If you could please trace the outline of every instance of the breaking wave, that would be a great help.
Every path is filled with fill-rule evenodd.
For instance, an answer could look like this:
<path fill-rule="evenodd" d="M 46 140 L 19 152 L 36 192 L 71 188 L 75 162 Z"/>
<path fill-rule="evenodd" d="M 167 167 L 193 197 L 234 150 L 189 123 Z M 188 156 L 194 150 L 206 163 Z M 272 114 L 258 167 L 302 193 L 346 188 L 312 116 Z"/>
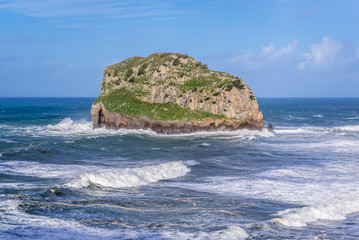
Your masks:
<path fill-rule="evenodd" d="M 342 220 L 346 219 L 346 216 L 352 213 L 359 211 L 359 202 L 357 198 L 348 199 L 336 200 L 332 202 L 326 203 L 318 203 L 311 206 L 306 206 L 302 208 L 288 209 L 278 212 L 279 218 L 273 220 L 285 225 L 291 227 L 305 227 L 309 223 L 314 222 L 320 220 Z"/>
<path fill-rule="evenodd" d="M 1 126 L 9 131 L 10 131 L 12 136 L 21 135 L 45 136 L 76 137 L 94 137 L 116 135 L 145 135 L 153 137 L 166 138 L 187 138 L 191 139 L 196 138 L 204 138 L 227 139 L 234 140 L 239 139 L 252 140 L 258 137 L 274 137 L 273 133 L 264 129 L 263 131 L 242 129 L 241 130 L 231 131 L 196 132 L 185 134 L 177 134 L 169 135 L 159 134 L 149 129 L 121 129 L 113 130 L 115 129 L 98 128 L 94 129 L 91 122 L 85 120 L 75 121 L 70 118 L 66 118 L 56 124 L 49 124 L 45 126 L 30 126 L 26 127 L 6 125 Z M 11 140 L 2 140 L 6 142 Z"/>
<path fill-rule="evenodd" d="M 67 187 L 77 188 L 81 188 L 88 187 L 92 185 L 106 187 L 114 188 L 118 188 L 135 187 L 157 182 L 161 180 L 171 179 L 181 177 L 186 175 L 190 170 L 189 168 L 180 161 L 175 161 L 153 166 L 147 166 L 139 168 L 130 168 L 110 170 L 101 170 L 96 172 L 90 173 L 85 173 L 81 175 L 77 178 L 64 185 Z"/>
<path fill-rule="evenodd" d="M 53 135 L 73 136 L 80 135 L 94 136 L 105 135 L 114 135 L 135 134 L 156 134 L 152 131 L 148 130 L 135 130 L 123 129 L 115 130 L 111 129 L 99 128 L 93 129 L 92 122 L 81 121 L 79 122 L 75 122 L 70 118 L 66 118 L 57 124 L 53 125 L 48 125 L 45 127 L 39 127 L 39 134 L 43 133 Z"/>

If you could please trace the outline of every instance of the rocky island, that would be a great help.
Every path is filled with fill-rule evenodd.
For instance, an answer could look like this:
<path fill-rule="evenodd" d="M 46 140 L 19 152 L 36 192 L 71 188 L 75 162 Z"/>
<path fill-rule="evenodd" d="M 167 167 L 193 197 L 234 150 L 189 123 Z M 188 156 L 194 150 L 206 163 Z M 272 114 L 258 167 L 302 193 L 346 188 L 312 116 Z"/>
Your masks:
<path fill-rule="evenodd" d="M 146 57 L 132 57 L 117 64 L 106 67 L 103 76 L 100 95 L 93 104 L 91 110 L 93 128 L 102 127 L 114 129 L 124 128 L 131 129 L 150 129 L 158 133 L 167 134 L 190 133 L 196 131 L 208 131 L 245 129 L 263 129 L 263 116 L 253 92 L 242 79 L 227 73 L 209 70 L 207 66 L 187 55 L 176 53 L 156 53 Z"/>

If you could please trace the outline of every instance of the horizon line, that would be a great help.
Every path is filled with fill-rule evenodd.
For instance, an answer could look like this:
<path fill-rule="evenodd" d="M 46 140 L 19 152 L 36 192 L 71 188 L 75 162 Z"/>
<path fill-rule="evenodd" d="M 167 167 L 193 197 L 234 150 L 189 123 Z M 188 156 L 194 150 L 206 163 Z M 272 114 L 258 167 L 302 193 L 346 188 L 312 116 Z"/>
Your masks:
<path fill-rule="evenodd" d="M 98 98 L 95 96 L 0 96 L 0 100 L 2 98 Z M 352 96 L 344 96 L 346 97 L 338 96 L 323 96 L 319 97 L 307 96 L 280 96 L 276 97 L 270 96 L 267 96 L 263 97 L 256 97 L 257 99 L 264 98 L 315 98 L 319 99 L 320 98 L 359 98 L 359 96 L 354 97 Z"/>

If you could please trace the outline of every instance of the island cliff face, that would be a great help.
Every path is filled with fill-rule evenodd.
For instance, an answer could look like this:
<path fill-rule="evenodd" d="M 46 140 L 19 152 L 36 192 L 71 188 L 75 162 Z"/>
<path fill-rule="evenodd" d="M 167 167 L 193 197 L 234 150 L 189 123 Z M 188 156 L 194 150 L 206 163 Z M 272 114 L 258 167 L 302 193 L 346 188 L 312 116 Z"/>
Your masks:
<path fill-rule="evenodd" d="M 209 70 L 206 65 L 186 55 L 175 53 L 156 53 L 145 58 L 141 57 L 132 57 L 117 64 L 107 67 L 104 72 L 100 95 L 95 101 L 91 109 L 93 128 L 102 127 L 117 129 L 121 128 L 134 129 L 150 129 L 158 133 L 169 134 L 187 133 L 198 131 L 235 130 L 244 128 L 251 129 L 263 129 L 263 117 L 253 92 L 240 78 L 226 73 Z"/>

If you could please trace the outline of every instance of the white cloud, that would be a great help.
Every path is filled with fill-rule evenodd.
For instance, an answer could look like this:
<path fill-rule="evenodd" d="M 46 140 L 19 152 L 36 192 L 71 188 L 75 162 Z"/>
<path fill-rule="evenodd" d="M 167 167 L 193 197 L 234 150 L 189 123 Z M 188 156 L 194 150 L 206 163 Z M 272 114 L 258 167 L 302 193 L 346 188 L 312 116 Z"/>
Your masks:
<path fill-rule="evenodd" d="M 321 43 L 317 44 L 311 44 L 310 49 L 312 56 L 314 62 L 320 64 L 327 64 L 334 61 L 335 58 L 341 50 L 342 50 L 343 46 L 340 42 L 337 42 L 332 39 L 328 36 L 324 36 Z"/>
<path fill-rule="evenodd" d="M 276 52 L 275 52 L 274 56 L 277 57 L 285 56 L 288 55 L 292 55 L 295 51 L 296 48 L 298 44 L 298 41 L 294 40 L 296 41 L 289 42 L 287 46 L 283 47 L 282 47 Z"/>
<path fill-rule="evenodd" d="M 321 42 L 316 44 L 311 44 L 309 48 L 310 52 L 308 53 L 303 54 L 304 60 L 298 64 L 298 68 L 301 69 L 308 67 L 322 68 L 327 67 L 333 64 L 338 61 L 339 56 L 344 48 L 345 48 L 344 44 L 341 43 L 334 40 L 330 37 L 328 36 L 324 36 Z"/>
<path fill-rule="evenodd" d="M 272 53 L 275 51 L 273 43 L 270 43 L 268 46 L 262 47 L 262 53 L 265 55 Z"/>
<path fill-rule="evenodd" d="M 258 69 L 261 65 L 260 61 L 261 61 L 255 53 L 251 52 L 244 52 L 240 54 L 235 56 L 230 60 L 232 64 L 233 64 L 242 68 L 246 70 L 253 70 Z"/>
<path fill-rule="evenodd" d="M 267 68 L 271 68 L 277 66 L 281 66 L 285 63 L 291 62 L 295 53 L 296 48 L 299 42 L 295 40 L 296 41 L 289 42 L 286 46 L 282 46 L 279 50 L 276 50 L 273 43 L 271 43 L 267 46 L 262 47 L 260 52 L 244 52 L 237 55 L 231 58 L 231 63 L 239 68 L 243 70 L 249 71 Z"/>
<path fill-rule="evenodd" d="M 295 40 L 291 42 L 289 42 L 287 46 L 283 46 L 278 50 L 276 51 L 272 42 L 268 46 L 262 47 L 262 52 L 263 56 L 266 56 L 270 58 L 275 58 L 293 54 L 298 44 L 298 42 L 299 41 Z"/>
<path fill-rule="evenodd" d="M 312 60 L 312 55 L 310 53 L 306 53 L 301 56 L 304 57 L 305 61 L 304 61 L 301 62 L 297 65 L 298 69 L 303 70 L 305 67 L 306 63 Z"/>
<path fill-rule="evenodd" d="M 297 51 L 298 41 L 295 40 L 290 42 L 286 45 L 276 49 L 273 43 L 271 43 L 263 47 L 258 51 L 249 51 L 240 53 L 230 58 L 230 66 L 238 71 L 245 71 L 249 72 L 253 71 L 260 72 L 277 72 L 287 71 L 292 73 L 296 70 L 305 71 L 314 71 L 318 73 L 337 72 L 359 72 L 359 48 L 351 43 L 347 42 L 336 41 L 329 36 L 324 36 L 319 43 L 313 43 L 308 46 L 308 52 L 300 53 Z"/>

